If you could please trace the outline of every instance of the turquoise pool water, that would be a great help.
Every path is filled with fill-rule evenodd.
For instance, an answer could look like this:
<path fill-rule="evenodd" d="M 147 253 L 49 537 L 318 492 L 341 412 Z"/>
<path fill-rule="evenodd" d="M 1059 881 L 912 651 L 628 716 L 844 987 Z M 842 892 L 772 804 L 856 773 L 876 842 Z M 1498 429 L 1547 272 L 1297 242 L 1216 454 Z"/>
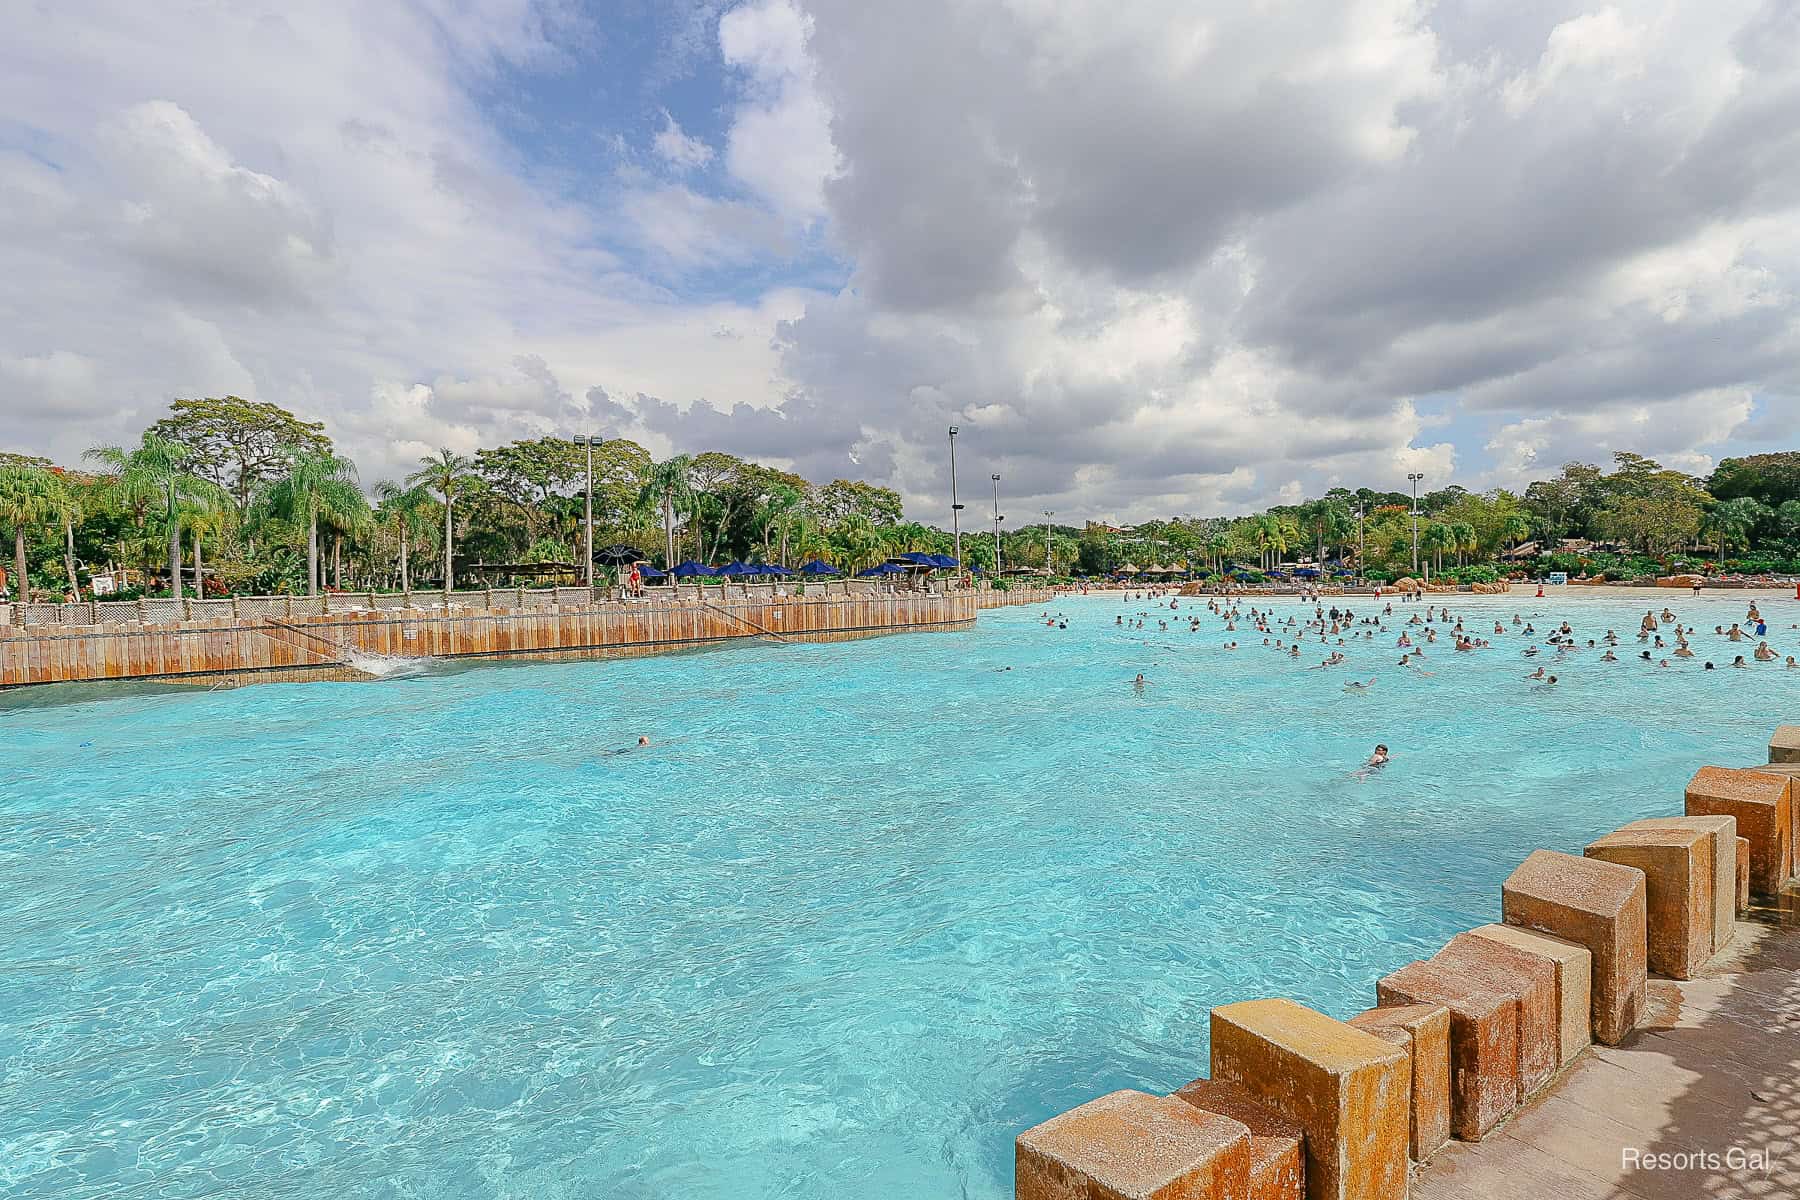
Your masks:
<path fill-rule="evenodd" d="M 1118 1086 L 1171 1090 L 1205 1069 L 1207 1008 L 1244 997 L 1287 994 L 1341 1016 L 1371 1004 L 1374 977 L 1497 912 L 1499 879 L 1532 847 L 1572 848 L 1632 817 L 1679 810 L 1681 785 L 1698 764 L 1759 759 L 1771 726 L 1800 712 L 1800 671 L 1662 669 L 1574 655 L 1551 690 L 1528 684 L 1516 636 L 1481 654 L 1432 648 L 1428 677 L 1399 671 L 1391 636 L 1346 647 L 1348 668 L 1315 671 L 1262 649 L 1261 634 L 1117 629 L 1114 617 L 1149 606 L 1097 598 L 1061 602 L 1071 628 L 1044 629 L 1035 609 L 986 613 L 976 630 L 827 645 L 762 645 L 652 660 L 465 668 L 369 684 L 276 685 L 213 693 L 21 692 L 0 703 L 0 1193 L 12 1197 L 802 1197 L 1009 1197 L 1015 1132 Z M 1567 614 L 1584 638 L 1617 627 L 1628 655 L 1641 604 L 1460 600 L 1456 612 Z M 1744 602 L 1678 598 L 1704 655 L 1730 661 L 1711 626 L 1742 617 Z M 1765 604 L 1777 649 L 1800 653 L 1800 605 Z M 1379 740 L 1396 761 L 1367 781 L 1350 774 Z M 1343 692 L 1351 677 L 1379 679 L 1371 696 Z M 642 732 L 658 744 L 615 757 Z"/>

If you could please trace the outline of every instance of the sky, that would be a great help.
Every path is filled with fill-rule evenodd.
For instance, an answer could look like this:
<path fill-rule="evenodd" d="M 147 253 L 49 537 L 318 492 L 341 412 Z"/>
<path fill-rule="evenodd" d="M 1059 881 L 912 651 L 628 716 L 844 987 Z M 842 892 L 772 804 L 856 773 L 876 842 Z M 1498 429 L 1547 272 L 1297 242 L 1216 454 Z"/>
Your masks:
<path fill-rule="evenodd" d="M 90 445 L 130 442 L 178 396 L 240 394 L 320 419 L 369 482 L 402 476 L 425 453 L 577 431 L 636 438 L 657 455 L 721 448 L 822 481 L 848 476 L 895 486 L 915 519 L 948 524 L 947 427 L 957 425 L 960 485 L 979 494 L 1001 473 L 1002 507 L 1066 520 L 1239 513 L 1342 486 L 1510 487 L 1627 448 L 1699 474 L 1723 457 L 1800 445 L 1800 7 L 1789 0 L 1219 0 L 739 0 L 283 0 L 0 0 L 0 447 L 74 461 Z"/>

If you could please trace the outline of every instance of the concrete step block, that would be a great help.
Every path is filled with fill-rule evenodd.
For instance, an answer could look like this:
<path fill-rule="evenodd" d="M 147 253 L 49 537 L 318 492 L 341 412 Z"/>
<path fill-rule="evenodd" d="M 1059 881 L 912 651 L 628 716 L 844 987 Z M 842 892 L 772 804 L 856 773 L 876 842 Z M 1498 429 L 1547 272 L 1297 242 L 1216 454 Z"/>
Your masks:
<path fill-rule="evenodd" d="M 1201 1110 L 1176 1098 L 1123 1090 L 1090 1101 L 1020 1134 L 1015 1147 L 1015 1200 L 1249 1200 L 1250 1132 L 1242 1123 Z"/>
<path fill-rule="evenodd" d="M 1591 1043 L 1591 1012 L 1592 954 L 1585 946 L 1541 932 L 1503 924 L 1490 924 L 1471 930 L 1468 936 L 1485 938 L 1503 943 L 1525 953 L 1533 955 L 1550 964 L 1555 976 L 1558 1018 L 1557 1066 L 1565 1066 Z"/>
<path fill-rule="evenodd" d="M 1424 1162 L 1450 1139 L 1450 1012 L 1444 1005 L 1406 1005 L 1372 1009 L 1351 1018 L 1349 1023 L 1408 1051 L 1412 1089 L 1410 1113 L 1409 1152 L 1415 1162 Z"/>
<path fill-rule="evenodd" d="M 1503 923 L 1547 933 L 1587 947 L 1592 956 L 1591 1031 L 1595 1040 L 1615 1046 L 1633 1030 L 1644 1009 L 1646 977 L 1646 893 L 1644 872 L 1631 867 L 1547 850 L 1534 851 L 1505 881 L 1502 888 Z"/>
<path fill-rule="evenodd" d="M 1585 848 L 1586 857 L 1640 870 L 1645 874 L 1647 933 L 1646 962 L 1650 970 L 1673 979 L 1690 979 L 1710 957 L 1713 932 L 1711 834 L 1689 828 L 1623 828 L 1594 841 Z"/>
<path fill-rule="evenodd" d="M 1211 1078 L 1239 1084 L 1260 1101 L 1299 1124 L 1305 1133 L 1305 1178 L 1308 1200 L 1404 1200 L 1407 1191 L 1410 1088 L 1407 1056 L 1381 1039 L 1287 999 L 1251 1000 L 1213 1009 L 1211 1016 Z"/>
<path fill-rule="evenodd" d="M 1206 1111 L 1243 1123 L 1250 1130 L 1250 1170 L 1249 1193 L 1253 1200 L 1304 1200 L 1304 1130 L 1295 1121 L 1263 1103 L 1239 1084 L 1202 1078 L 1194 1081 L 1175 1092 L 1175 1097 Z"/>

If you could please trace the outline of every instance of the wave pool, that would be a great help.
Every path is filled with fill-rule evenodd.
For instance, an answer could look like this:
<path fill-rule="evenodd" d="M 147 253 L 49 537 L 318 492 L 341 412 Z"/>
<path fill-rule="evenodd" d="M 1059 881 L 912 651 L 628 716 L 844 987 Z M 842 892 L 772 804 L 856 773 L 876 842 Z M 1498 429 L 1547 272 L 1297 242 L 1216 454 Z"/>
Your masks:
<path fill-rule="evenodd" d="M 1599 663 L 1593 650 L 1556 665 L 1556 688 L 1527 684 L 1519 636 L 1472 655 L 1434 646 L 1426 676 L 1399 670 L 1392 633 L 1346 646 L 1346 667 L 1315 671 L 1323 646 L 1290 663 L 1249 630 L 1155 628 L 1168 613 L 1109 597 L 1061 601 L 1069 629 L 1045 628 L 1036 609 L 988 612 L 975 630 L 824 645 L 764 645 L 654 659 L 446 669 L 376 683 L 273 685 L 215 692 L 113 689 L 17 692 L 0 707 L 0 1191 L 9 1196 L 149 1200 L 219 1196 L 760 1198 L 1009 1197 L 1015 1132 L 1119 1086 L 1169 1091 L 1205 1070 L 1210 1005 L 1280 993 L 1343 1017 L 1372 1003 L 1374 978 L 1498 912 L 1498 881 L 1534 846 L 1571 849 L 1631 818 L 1674 811 L 1696 765 L 1758 761 L 1771 727 L 1800 713 L 1800 671 Z M 1616 627 L 1628 658 L 1643 602 L 1451 599 L 1477 633 L 1515 611 L 1572 620 L 1583 639 Z M 1673 596 L 1704 657 L 1730 662 L 1711 627 L 1743 617 L 1745 600 Z M 1800 605 L 1765 601 L 1775 648 L 1800 653 Z M 1394 764 L 1365 781 L 1352 774 L 1378 740 L 1394 749 Z M 1379 680 L 1369 696 L 1346 694 L 1349 678 Z M 1146 631 L 1114 625 L 1144 608 Z"/>

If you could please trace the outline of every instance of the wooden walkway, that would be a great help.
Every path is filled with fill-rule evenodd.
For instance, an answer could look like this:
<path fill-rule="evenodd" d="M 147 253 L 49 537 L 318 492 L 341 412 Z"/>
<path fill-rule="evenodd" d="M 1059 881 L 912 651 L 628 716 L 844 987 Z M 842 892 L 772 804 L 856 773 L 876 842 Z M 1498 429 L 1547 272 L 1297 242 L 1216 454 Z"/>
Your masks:
<path fill-rule="evenodd" d="M 1414 1176 L 1412 1200 L 1698 1200 L 1800 1197 L 1800 926 L 1781 924 L 1771 910 L 1752 910 L 1751 919 L 1738 921 L 1734 941 L 1696 980 L 1680 982 L 1651 978 L 1651 1015 L 1622 1047 L 1592 1046 L 1553 1084 L 1480 1144 L 1451 1142 Z M 1732 1158 L 1734 1148 L 1741 1155 L 1764 1154 L 1767 1164 Z M 1692 1156 L 1718 1155 L 1716 1163 Z"/>

